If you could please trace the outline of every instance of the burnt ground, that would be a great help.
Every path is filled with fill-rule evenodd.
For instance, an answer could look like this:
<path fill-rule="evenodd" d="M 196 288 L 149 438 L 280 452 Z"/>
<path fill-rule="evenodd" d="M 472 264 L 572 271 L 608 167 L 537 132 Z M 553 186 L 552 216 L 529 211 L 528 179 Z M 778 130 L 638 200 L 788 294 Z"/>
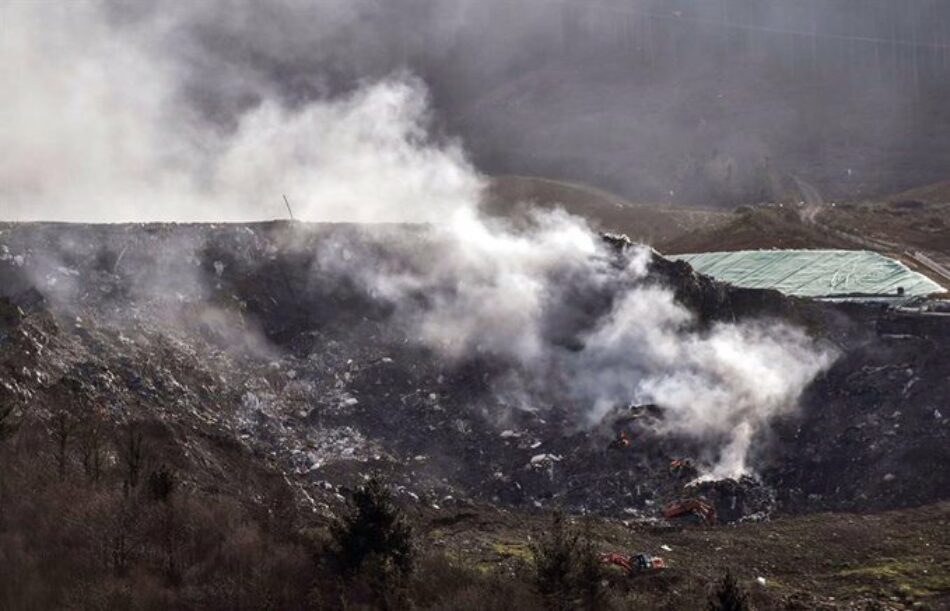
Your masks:
<path fill-rule="evenodd" d="M 789 319 L 839 347 L 843 357 L 807 390 L 800 413 L 777 423 L 756 452 L 760 477 L 686 487 L 690 478 L 670 472 L 670 461 L 698 451 L 688 440 L 655 437 L 641 424 L 654 410 L 621 406 L 601 429 L 581 430 L 567 424 L 570 407 L 554 400 L 542 416 L 498 404 L 496 387 L 510 367 L 483 357 L 451 365 L 411 342 L 391 320 L 391 311 L 342 278 L 324 275 L 314 261 L 317 243 L 337 239 L 361 248 L 364 230 L 350 226 L 272 225 L 143 225 L 85 226 L 38 224 L 0 226 L 0 399 L 41 417 L 64 395 L 79 413 L 98 405 L 115 421 L 145 420 L 167 463 L 175 465 L 193 489 L 241 495 L 274 477 L 285 478 L 318 522 L 338 512 L 345 492 L 370 472 L 384 473 L 404 504 L 438 544 L 440 523 L 464 530 L 485 563 L 504 552 L 512 536 L 536 528 L 546 511 L 556 508 L 602 515 L 604 547 L 670 545 L 677 569 L 667 574 L 670 592 L 734 559 L 746 579 L 761 567 L 783 595 L 798 592 L 856 600 L 866 595 L 904 600 L 945 598 L 948 584 L 917 570 L 924 564 L 946 575 L 947 512 L 944 505 L 950 488 L 946 466 L 950 461 L 950 344 L 946 319 L 930 314 L 893 314 L 860 306 L 835 306 L 785 298 L 774 292 L 733 289 L 694 274 L 688 266 L 655 258 L 650 277 L 673 288 L 703 323 L 752 317 Z M 705 495 L 732 526 L 683 530 L 662 520 L 660 510 L 668 500 Z M 635 442 L 626 450 L 607 449 L 618 430 L 627 430 Z M 845 534 L 828 563 L 819 560 L 834 531 Z M 422 236 L 420 228 L 382 227 L 383 236 Z"/>

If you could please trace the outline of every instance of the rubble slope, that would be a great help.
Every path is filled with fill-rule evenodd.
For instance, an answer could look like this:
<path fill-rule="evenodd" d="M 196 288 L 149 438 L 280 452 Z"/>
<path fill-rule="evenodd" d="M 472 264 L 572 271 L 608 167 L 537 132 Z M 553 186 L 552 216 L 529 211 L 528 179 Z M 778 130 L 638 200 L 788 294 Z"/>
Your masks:
<path fill-rule="evenodd" d="M 948 498 L 950 373 L 946 318 L 911 314 L 895 315 L 858 305 L 831 305 L 784 297 L 777 292 L 730 288 L 654 254 L 649 281 L 672 288 L 678 300 L 696 314 L 697 325 L 748 318 L 790 321 L 838 347 L 842 357 L 806 391 L 800 411 L 781 419 L 755 448 L 756 475 L 739 481 L 694 482 L 689 471 L 670 470 L 670 461 L 701 453 L 693 440 L 656 435 L 648 424 L 662 408 L 620 405 L 600 426 L 580 429 L 570 417 L 571 399 L 550 394 L 543 412 L 503 405 L 497 390 L 512 365 L 486 356 L 450 362 L 406 337 L 405 329 L 393 323 L 393 308 L 316 263 L 320 244 L 332 241 L 349 249 L 375 249 L 381 261 L 403 248 L 424 248 L 429 230 L 419 227 L 266 223 L 223 225 L 118 225 L 0 224 L 0 400 L 43 411 L 64 384 L 72 384 L 76 405 L 104 405 L 114 419 L 148 418 L 161 428 L 178 465 L 199 487 L 241 486 L 229 476 L 229 455 L 250 455 L 293 482 L 301 501 L 328 515 L 342 498 L 339 493 L 371 471 L 386 473 L 405 502 L 437 507 L 484 503 L 533 509 L 557 507 L 654 522 L 667 502 L 685 496 L 707 496 L 725 521 L 762 518 L 775 511 L 796 512 L 830 509 L 870 510 L 924 504 Z M 607 306 L 608 292 L 578 297 L 592 314 Z M 610 448 L 622 430 L 633 440 L 629 447 Z M 628 247 L 622 240 L 609 239 L 616 250 Z"/>

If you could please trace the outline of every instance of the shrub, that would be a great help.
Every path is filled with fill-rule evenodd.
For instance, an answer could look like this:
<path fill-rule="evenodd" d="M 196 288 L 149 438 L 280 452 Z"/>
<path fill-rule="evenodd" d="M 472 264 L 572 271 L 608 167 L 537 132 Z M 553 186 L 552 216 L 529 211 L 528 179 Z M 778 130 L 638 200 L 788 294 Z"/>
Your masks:
<path fill-rule="evenodd" d="M 150 473 L 147 482 L 149 497 L 153 500 L 159 502 L 167 502 L 170 498 L 175 489 L 176 483 L 173 473 L 165 465 L 161 465 Z"/>
<path fill-rule="evenodd" d="M 563 514 L 555 513 L 552 517 L 551 526 L 539 539 L 532 549 L 535 566 L 534 577 L 535 588 L 545 601 L 547 608 L 554 610 L 577 609 L 601 609 L 605 603 L 605 593 L 602 586 L 603 573 L 591 536 L 590 523 L 586 521 L 583 533 L 578 533 L 567 525 Z"/>
<path fill-rule="evenodd" d="M 751 608 L 748 602 L 748 597 L 739 586 L 735 576 L 728 570 L 727 570 L 715 591 L 711 595 L 707 607 L 708 611 L 749 611 Z"/>
<path fill-rule="evenodd" d="M 366 485 L 360 487 L 352 494 L 350 511 L 331 528 L 334 545 L 332 552 L 336 565 L 344 576 L 351 576 L 360 570 L 371 556 L 376 556 L 382 561 L 391 565 L 395 571 L 404 576 L 411 572 L 413 561 L 412 536 L 411 529 L 393 503 L 389 491 L 375 478 L 371 478 Z"/>
<path fill-rule="evenodd" d="M 379 607 L 388 608 L 404 606 L 406 578 L 412 573 L 414 555 L 411 529 L 395 505 L 387 488 L 374 477 L 352 494 L 349 512 L 331 528 L 332 542 L 330 554 L 334 567 L 347 583 L 350 596 L 360 600 L 366 598 L 369 603 Z"/>

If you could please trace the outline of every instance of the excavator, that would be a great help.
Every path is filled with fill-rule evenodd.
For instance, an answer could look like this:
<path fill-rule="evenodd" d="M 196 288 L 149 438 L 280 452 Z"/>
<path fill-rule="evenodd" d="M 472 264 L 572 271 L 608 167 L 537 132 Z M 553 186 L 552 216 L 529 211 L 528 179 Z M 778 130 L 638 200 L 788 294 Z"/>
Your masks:
<path fill-rule="evenodd" d="M 664 517 L 668 519 L 674 519 L 689 516 L 695 516 L 707 525 L 716 524 L 716 512 L 712 505 L 702 499 L 696 498 L 689 498 L 675 501 L 669 504 L 664 508 L 663 513 Z"/>
<path fill-rule="evenodd" d="M 655 572 L 666 568 L 666 564 L 663 558 L 640 553 L 630 556 L 613 552 L 601 554 L 600 559 L 603 564 L 617 566 L 621 568 L 629 575 L 634 575 Z"/>

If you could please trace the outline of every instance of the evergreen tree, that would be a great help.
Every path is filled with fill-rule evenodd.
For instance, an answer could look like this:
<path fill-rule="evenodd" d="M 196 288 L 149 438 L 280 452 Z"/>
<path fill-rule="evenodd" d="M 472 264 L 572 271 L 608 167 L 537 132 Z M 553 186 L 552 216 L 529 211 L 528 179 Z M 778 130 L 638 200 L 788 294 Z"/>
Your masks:
<path fill-rule="evenodd" d="M 544 599 L 547 607 L 553 611 L 564 611 L 575 608 L 576 591 L 574 586 L 577 566 L 578 535 L 567 526 L 563 514 L 557 512 L 552 517 L 550 528 L 542 534 L 532 550 L 535 565 L 534 577 L 535 587 Z"/>
<path fill-rule="evenodd" d="M 707 607 L 708 611 L 750 611 L 750 607 L 747 594 L 743 592 L 731 571 L 727 570 L 722 579 L 718 587 L 711 595 Z"/>
<path fill-rule="evenodd" d="M 350 511 L 330 529 L 333 539 L 332 555 L 337 568 L 344 577 L 349 579 L 362 569 L 371 558 L 374 563 L 386 565 L 388 571 L 400 577 L 404 577 L 411 573 L 413 566 L 412 530 L 393 503 L 389 491 L 374 477 L 352 494 Z"/>

